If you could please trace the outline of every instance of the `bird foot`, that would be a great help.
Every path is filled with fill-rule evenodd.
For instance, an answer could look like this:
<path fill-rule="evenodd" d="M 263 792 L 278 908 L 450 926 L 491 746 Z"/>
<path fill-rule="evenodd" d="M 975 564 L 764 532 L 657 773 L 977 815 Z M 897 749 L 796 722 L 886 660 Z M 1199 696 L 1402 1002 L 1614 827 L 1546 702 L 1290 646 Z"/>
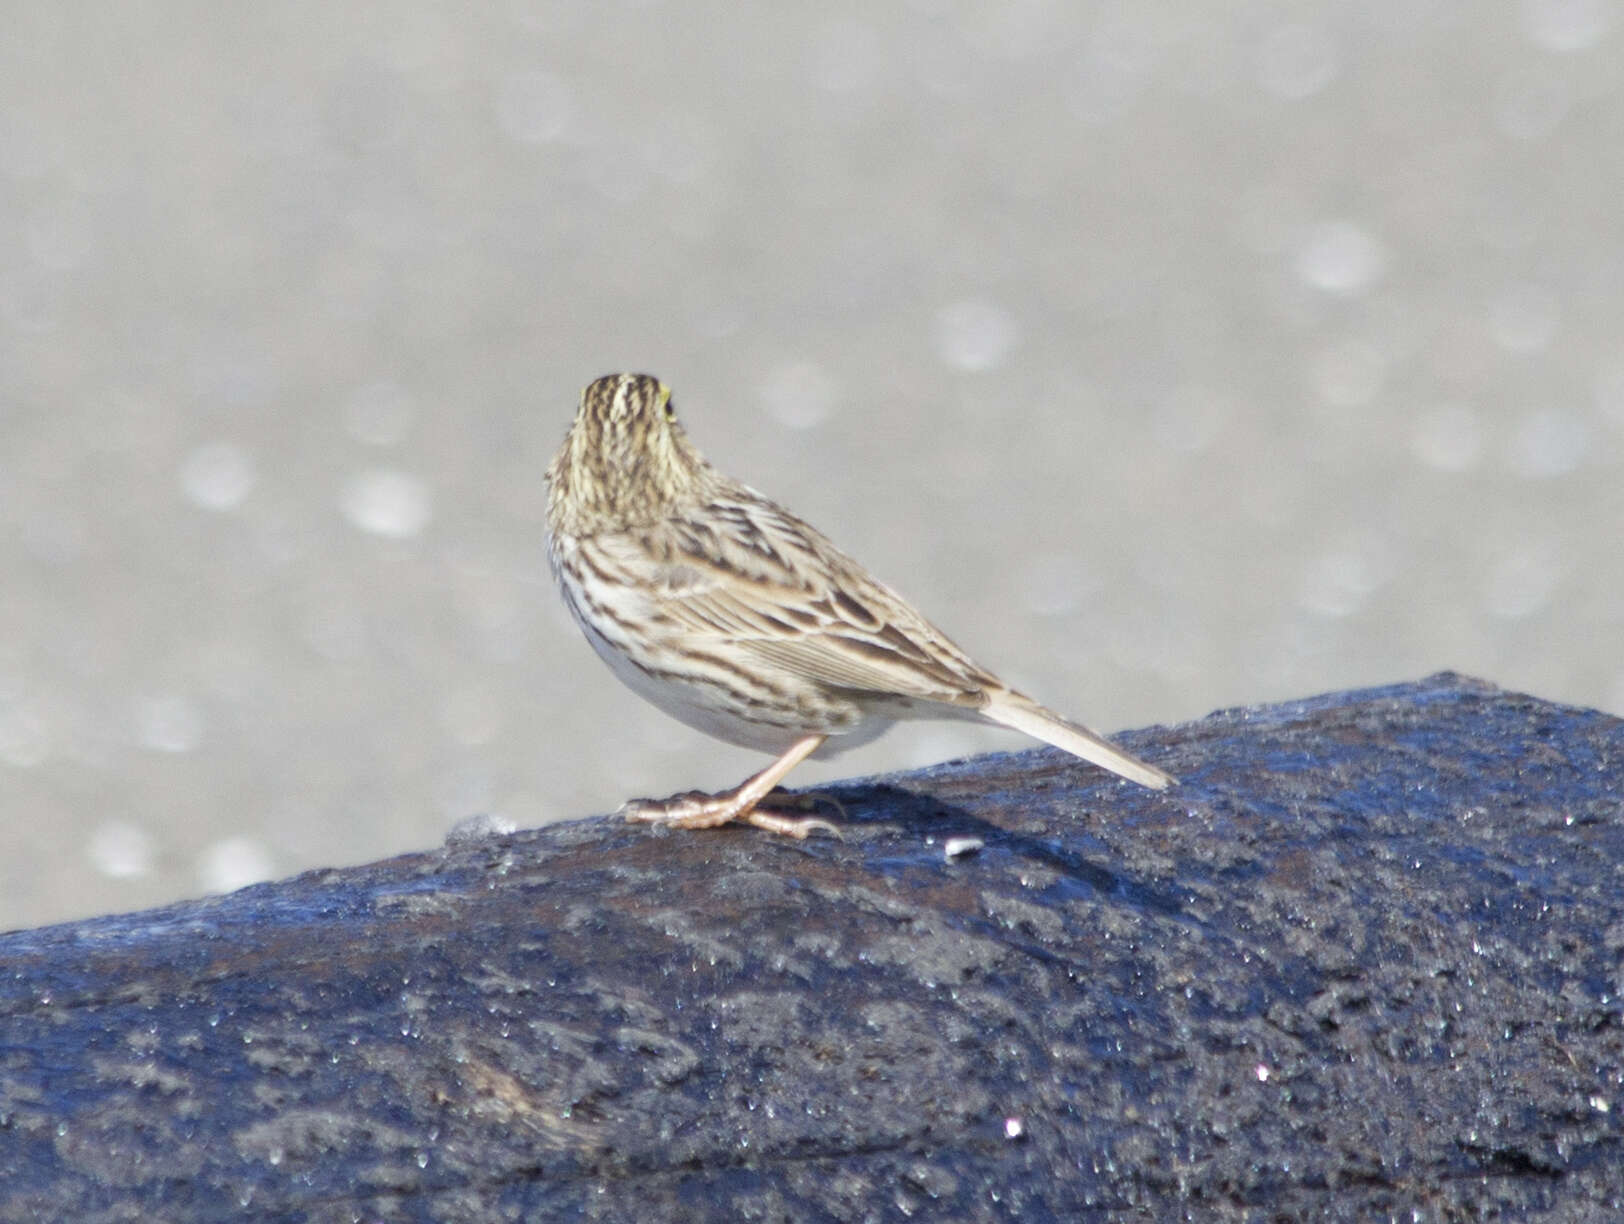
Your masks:
<path fill-rule="evenodd" d="M 695 791 L 672 796 L 662 800 L 633 800 L 620 809 L 627 820 L 686 829 L 710 828 L 736 821 L 742 821 L 767 831 L 801 840 L 815 831 L 828 833 L 838 838 L 842 836 L 838 828 L 827 821 L 815 817 L 793 818 L 766 811 L 738 791 L 709 794 Z M 786 796 L 786 801 L 793 804 L 797 800 Z"/>

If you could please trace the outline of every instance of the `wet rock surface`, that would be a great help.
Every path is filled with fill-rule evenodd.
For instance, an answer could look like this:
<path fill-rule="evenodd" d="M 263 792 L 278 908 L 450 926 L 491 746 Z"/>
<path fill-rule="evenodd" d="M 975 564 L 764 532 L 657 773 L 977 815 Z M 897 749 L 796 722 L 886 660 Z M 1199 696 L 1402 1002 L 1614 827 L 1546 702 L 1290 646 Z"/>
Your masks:
<path fill-rule="evenodd" d="M 323 872 L 164 909 L 0 936 L 0 1219 L 519 1219 L 1107 1219 L 1621 1218 L 1624 1193 L 1624 722 L 1444 674 L 1416 683 L 1233 712 L 1123 740 L 1184 780 L 1164 795 L 1117 783 L 1051 749 L 978 759 L 835 789 L 846 837 L 796 843 L 747 829 L 667 834 L 603 818 L 469 841 L 364 867 Z"/>

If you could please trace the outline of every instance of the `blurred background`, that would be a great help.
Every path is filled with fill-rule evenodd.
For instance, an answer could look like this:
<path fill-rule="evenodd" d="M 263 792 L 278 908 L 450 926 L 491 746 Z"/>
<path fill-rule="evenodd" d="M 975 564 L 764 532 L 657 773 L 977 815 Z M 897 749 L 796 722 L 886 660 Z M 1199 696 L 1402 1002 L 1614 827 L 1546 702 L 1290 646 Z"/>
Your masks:
<path fill-rule="evenodd" d="M 1364 4 L 915 0 L 911 3 L 76 4 L 11 2 L 0 42 L 0 929 L 128 908 L 437 844 L 459 819 L 490 812 L 523 826 L 613 809 L 626 797 L 732 784 L 765 761 L 673 723 L 621 687 L 567 621 L 546 572 L 542 473 L 588 379 L 623 368 L 669 381 L 691 435 L 715 462 L 818 524 L 1005 677 L 1103 731 L 1455 668 L 1554 699 L 1624 711 L 1624 6 L 1617 0 L 1382 0 Z M 922 723 L 792 777 L 798 784 L 1027 744 L 1019 736 Z"/>

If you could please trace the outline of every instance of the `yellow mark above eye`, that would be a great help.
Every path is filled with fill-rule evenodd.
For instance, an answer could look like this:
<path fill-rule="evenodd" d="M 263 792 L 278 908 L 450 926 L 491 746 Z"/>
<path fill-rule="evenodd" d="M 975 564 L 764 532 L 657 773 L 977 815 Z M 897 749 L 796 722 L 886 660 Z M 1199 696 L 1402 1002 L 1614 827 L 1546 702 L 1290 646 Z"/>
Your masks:
<path fill-rule="evenodd" d="M 675 420 L 675 411 L 671 403 L 671 389 L 661 382 L 657 394 L 657 401 L 659 409 L 668 420 Z"/>

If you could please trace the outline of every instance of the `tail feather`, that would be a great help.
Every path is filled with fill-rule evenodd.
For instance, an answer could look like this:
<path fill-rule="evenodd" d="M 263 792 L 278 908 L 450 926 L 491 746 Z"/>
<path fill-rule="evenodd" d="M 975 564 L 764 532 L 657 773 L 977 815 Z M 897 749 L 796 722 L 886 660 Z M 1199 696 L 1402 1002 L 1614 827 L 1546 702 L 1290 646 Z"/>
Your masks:
<path fill-rule="evenodd" d="M 1075 755 L 1122 777 L 1153 789 L 1163 789 L 1177 781 L 1172 776 L 1132 755 L 1086 727 L 1068 721 L 1015 693 L 998 694 L 979 712 L 984 718 L 1022 732 Z"/>

